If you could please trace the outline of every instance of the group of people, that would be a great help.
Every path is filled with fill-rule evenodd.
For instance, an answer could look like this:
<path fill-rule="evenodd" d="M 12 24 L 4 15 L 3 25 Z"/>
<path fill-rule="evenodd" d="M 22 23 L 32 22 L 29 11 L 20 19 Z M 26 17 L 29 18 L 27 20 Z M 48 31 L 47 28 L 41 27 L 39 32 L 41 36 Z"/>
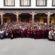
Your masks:
<path fill-rule="evenodd" d="M 9 37 L 13 38 L 15 36 L 11 33 L 13 33 L 13 30 L 18 30 L 17 33 L 19 30 L 21 33 L 25 31 L 24 30 L 30 31 L 31 32 L 32 30 L 32 35 L 34 33 L 35 34 L 36 29 L 37 31 L 40 30 L 45 31 L 43 30 L 48 30 L 48 36 L 46 36 L 50 39 L 55 39 L 55 28 L 54 30 L 50 28 L 47 24 L 48 23 L 40 24 L 38 22 L 33 24 L 31 23 L 21 22 L 19 23 L 15 22 L 11 22 L 9 21 L 5 23 L 0 27 L 0 38 L 3 38 L 4 36 L 8 37 L 9 34 Z M 28 36 L 27 34 L 26 36 Z M 20 31 L 20 30 L 21 30 L 22 31 Z M 28 32 L 27 31 L 27 33 L 28 33 Z M 43 33 L 44 33 L 44 32 L 43 31 Z M 19 34 L 20 34 L 20 33 L 19 32 Z M 22 34 L 21 35 L 22 37 Z M 44 36 L 45 36 L 45 35 L 44 34 Z M 34 35 L 34 37 L 35 37 L 35 36 Z M 37 36 L 36 35 L 36 37 L 37 37 Z"/>

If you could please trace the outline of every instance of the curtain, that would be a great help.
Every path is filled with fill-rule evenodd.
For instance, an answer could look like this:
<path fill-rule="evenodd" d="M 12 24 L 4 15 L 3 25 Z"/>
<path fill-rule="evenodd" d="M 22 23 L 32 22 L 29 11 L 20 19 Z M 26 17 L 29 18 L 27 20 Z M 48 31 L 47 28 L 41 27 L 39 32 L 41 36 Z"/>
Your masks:
<path fill-rule="evenodd" d="M 46 1 L 45 3 L 45 0 L 37 0 L 37 5 L 45 5 Z"/>
<path fill-rule="evenodd" d="M 55 5 L 55 0 L 51 1 L 53 2 L 53 5 Z"/>
<path fill-rule="evenodd" d="M 7 6 L 11 5 L 9 6 L 16 5 L 14 3 L 16 2 L 13 0 L 5 0 L 5 5 L 9 5 Z"/>
<path fill-rule="evenodd" d="M 25 5 L 24 6 L 26 5 L 30 5 L 30 0 L 21 0 L 21 5 Z"/>

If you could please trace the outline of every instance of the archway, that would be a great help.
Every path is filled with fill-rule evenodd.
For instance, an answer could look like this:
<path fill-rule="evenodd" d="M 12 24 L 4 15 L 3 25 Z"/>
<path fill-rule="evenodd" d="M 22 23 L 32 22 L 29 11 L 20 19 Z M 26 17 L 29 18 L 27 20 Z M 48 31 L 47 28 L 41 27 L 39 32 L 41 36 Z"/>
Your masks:
<path fill-rule="evenodd" d="M 44 13 L 39 13 L 34 15 L 34 20 L 35 22 L 39 22 L 45 24 L 43 23 L 47 23 L 47 15 Z"/>
<path fill-rule="evenodd" d="M 12 23 L 14 21 L 15 23 L 16 19 L 16 15 L 12 13 L 6 13 L 3 15 L 3 19 L 4 23 L 10 20 Z"/>
<path fill-rule="evenodd" d="M 23 13 L 19 15 L 19 21 L 22 22 L 31 22 L 32 18 L 32 15 L 28 13 Z"/>
<path fill-rule="evenodd" d="M 0 26 L 1 24 L 1 14 L 0 16 Z"/>
<path fill-rule="evenodd" d="M 50 23 L 51 25 L 55 25 L 55 13 L 51 15 L 50 16 Z"/>

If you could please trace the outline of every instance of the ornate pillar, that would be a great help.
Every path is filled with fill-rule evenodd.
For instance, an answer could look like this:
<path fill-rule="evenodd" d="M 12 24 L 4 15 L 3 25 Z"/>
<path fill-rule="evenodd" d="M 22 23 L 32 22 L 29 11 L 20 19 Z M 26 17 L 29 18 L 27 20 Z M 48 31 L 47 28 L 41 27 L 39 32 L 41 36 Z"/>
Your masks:
<path fill-rule="evenodd" d="M 50 24 L 50 17 L 51 13 L 50 12 L 46 13 L 48 14 L 47 18 L 47 22 L 49 26 Z"/>
<path fill-rule="evenodd" d="M 34 18 L 35 12 L 32 12 L 32 24 L 34 24 Z"/>
<path fill-rule="evenodd" d="M 19 22 L 19 18 L 18 20 L 19 17 L 19 13 L 17 12 L 16 12 L 17 23 Z"/>
<path fill-rule="evenodd" d="M 1 25 L 3 25 L 3 13 L 1 13 Z"/>

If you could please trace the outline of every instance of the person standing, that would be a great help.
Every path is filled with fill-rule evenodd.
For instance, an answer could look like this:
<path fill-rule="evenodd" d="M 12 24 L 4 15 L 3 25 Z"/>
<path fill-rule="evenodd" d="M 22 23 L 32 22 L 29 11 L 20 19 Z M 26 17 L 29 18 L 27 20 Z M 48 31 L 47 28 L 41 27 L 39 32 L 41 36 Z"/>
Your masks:
<path fill-rule="evenodd" d="M 49 40 L 53 40 L 54 36 L 54 29 L 50 29 L 48 37 Z"/>

